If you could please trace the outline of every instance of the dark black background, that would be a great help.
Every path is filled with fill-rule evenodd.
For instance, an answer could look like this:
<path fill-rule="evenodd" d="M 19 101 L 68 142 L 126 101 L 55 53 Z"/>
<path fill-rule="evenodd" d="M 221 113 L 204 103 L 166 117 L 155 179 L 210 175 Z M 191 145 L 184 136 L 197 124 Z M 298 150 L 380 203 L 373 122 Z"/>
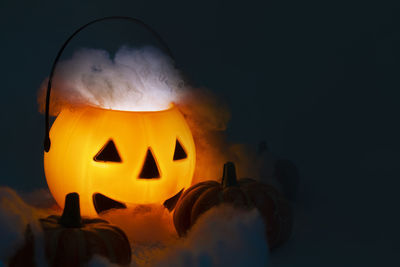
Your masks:
<path fill-rule="evenodd" d="M 37 90 L 44 78 L 48 76 L 53 59 L 64 40 L 79 26 L 95 18 L 111 15 L 133 16 L 144 20 L 159 32 L 170 46 L 182 71 L 192 79 L 195 85 L 207 87 L 227 100 L 231 108 L 232 118 L 227 132 L 232 141 L 255 145 L 261 140 L 267 140 L 271 151 L 296 163 L 301 173 L 301 183 L 296 212 L 295 232 L 291 242 L 271 256 L 276 266 L 395 266 L 398 261 L 399 241 L 398 194 L 400 183 L 399 129 L 400 9 L 396 1 L 215 1 L 121 1 L 20 1 L 2 0 L 0 4 L 1 128 L 1 184 L 22 191 L 29 191 L 46 186 L 42 164 L 43 115 L 39 114 L 36 99 Z M 115 49 L 118 44 L 152 39 L 139 28 L 124 22 L 98 24 L 81 35 L 66 52 L 66 58 L 76 48 L 82 46 Z"/>

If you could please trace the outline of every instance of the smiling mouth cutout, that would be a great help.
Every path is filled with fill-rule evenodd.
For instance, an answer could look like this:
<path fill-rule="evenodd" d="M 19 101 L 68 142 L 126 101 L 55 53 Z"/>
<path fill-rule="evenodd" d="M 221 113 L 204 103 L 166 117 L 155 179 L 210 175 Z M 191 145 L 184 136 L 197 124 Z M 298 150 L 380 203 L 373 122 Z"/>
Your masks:
<path fill-rule="evenodd" d="M 126 205 L 125 204 L 114 200 L 104 195 L 99 193 L 95 193 L 94 195 L 93 193 L 93 203 L 97 214 L 113 209 L 122 209 L 126 208 Z"/>
<path fill-rule="evenodd" d="M 93 202 L 95 210 L 96 210 L 97 214 L 99 214 L 103 213 L 112 209 L 123 209 L 127 208 L 126 204 L 123 203 L 112 199 L 100 193 L 94 193 L 92 199 L 93 197 Z M 176 194 L 170 198 L 166 200 L 163 204 L 165 208 L 166 208 L 171 212 L 174 208 L 176 204 L 184 190 L 185 189 L 182 189 Z"/>

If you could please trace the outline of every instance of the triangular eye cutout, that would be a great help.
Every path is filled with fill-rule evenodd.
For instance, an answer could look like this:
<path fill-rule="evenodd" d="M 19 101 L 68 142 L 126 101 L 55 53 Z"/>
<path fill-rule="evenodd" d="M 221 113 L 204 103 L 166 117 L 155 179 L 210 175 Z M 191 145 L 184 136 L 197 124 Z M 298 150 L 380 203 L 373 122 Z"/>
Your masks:
<path fill-rule="evenodd" d="M 175 160 L 179 160 L 187 158 L 187 155 L 183 147 L 179 141 L 180 140 L 176 139 L 176 143 L 175 148 L 173 159 L 175 162 Z"/>
<path fill-rule="evenodd" d="M 103 162 L 122 162 L 122 161 L 117 150 L 114 142 L 110 139 L 94 157 L 94 161 Z"/>
<path fill-rule="evenodd" d="M 141 179 L 149 179 L 160 178 L 160 176 L 157 164 L 151 151 L 150 148 L 148 148 L 146 156 L 145 161 L 140 174 L 139 177 Z"/>

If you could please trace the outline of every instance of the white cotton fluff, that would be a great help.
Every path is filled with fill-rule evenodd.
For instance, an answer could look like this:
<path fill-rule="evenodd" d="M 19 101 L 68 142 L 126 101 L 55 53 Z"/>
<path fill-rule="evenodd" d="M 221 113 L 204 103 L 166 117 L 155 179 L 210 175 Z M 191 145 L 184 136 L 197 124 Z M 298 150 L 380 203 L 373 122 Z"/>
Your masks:
<path fill-rule="evenodd" d="M 262 267 L 269 266 L 269 252 L 265 236 L 265 227 L 262 219 L 259 213 L 256 209 L 249 211 L 239 210 L 227 205 L 222 205 L 210 210 L 201 216 L 182 243 L 173 248 L 168 250 L 161 258 L 157 264 L 158 267 L 173 266 L 177 267 L 182 266 L 204 267 L 213 266 L 258 266 Z"/>
<path fill-rule="evenodd" d="M 108 109 L 130 111 L 155 111 L 169 108 L 171 102 L 178 102 L 184 91 L 183 81 L 179 73 L 175 68 L 171 59 L 153 47 L 135 48 L 121 47 L 113 58 L 106 50 L 92 49 L 82 49 L 73 54 L 72 58 L 62 61 L 58 64 L 52 81 L 51 104 L 51 111 L 53 115 L 58 113 L 64 107 L 73 107 L 87 105 Z M 47 87 L 47 81 L 44 81 L 39 92 L 39 99 L 40 110 L 44 111 L 45 98 Z"/>
<path fill-rule="evenodd" d="M 41 266 L 46 266 L 43 245 L 43 235 L 38 219 L 39 214 L 31 207 L 26 204 L 18 195 L 15 191 L 7 187 L 0 187 L 0 237 L 1 235 L 0 244 L 0 261 L 6 262 L 17 250 L 20 247 L 24 244 L 26 227 L 29 224 L 33 233 L 35 242 L 35 261 Z"/>

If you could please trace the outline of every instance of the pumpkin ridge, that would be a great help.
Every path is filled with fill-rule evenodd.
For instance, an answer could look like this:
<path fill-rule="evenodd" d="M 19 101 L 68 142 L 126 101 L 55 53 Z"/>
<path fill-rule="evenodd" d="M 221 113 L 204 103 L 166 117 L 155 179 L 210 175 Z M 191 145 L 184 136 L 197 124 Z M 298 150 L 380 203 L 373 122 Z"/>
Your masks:
<path fill-rule="evenodd" d="M 191 210 L 194 203 L 199 195 L 208 188 L 206 183 L 205 183 L 200 186 L 199 186 L 187 193 L 185 197 L 181 197 L 177 204 L 178 207 L 179 205 L 179 209 L 175 209 L 174 216 L 173 214 L 173 219 L 174 225 L 177 225 L 176 229 L 178 233 L 180 236 L 185 235 L 188 229 L 190 228 L 191 224 L 190 210 Z"/>
<path fill-rule="evenodd" d="M 234 207 L 239 208 L 246 208 L 250 207 L 252 203 L 248 201 L 247 195 L 245 193 L 243 189 L 238 186 L 228 186 L 230 187 L 225 187 L 222 191 L 222 195 L 221 193 L 222 198 L 221 202 L 232 204 Z M 238 201 L 239 198 L 241 198 L 241 201 Z M 240 196 L 240 197 L 237 196 L 241 195 Z"/>
<path fill-rule="evenodd" d="M 131 253 L 129 241 L 124 233 L 121 229 L 114 225 L 109 224 L 105 227 L 99 228 L 96 227 L 95 231 L 101 239 L 103 244 L 105 245 L 106 251 L 105 255 L 111 262 L 118 263 L 118 259 L 123 258 L 123 261 L 119 261 L 128 264 L 131 259 Z M 120 244 L 122 240 L 127 246 L 124 246 L 117 250 L 113 249 L 113 244 Z M 118 235 L 113 234 L 115 230 L 118 232 Z M 126 251 L 123 250 L 128 247 L 130 248 Z M 128 258 L 123 256 L 128 255 Z"/>
<path fill-rule="evenodd" d="M 274 211 L 268 216 L 262 216 L 266 224 L 266 233 L 269 244 L 273 244 L 272 248 L 278 246 L 280 241 L 281 235 L 282 226 L 280 224 L 278 220 L 277 215 L 279 211 L 276 200 L 277 191 L 268 185 L 262 185 L 261 187 L 257 187 L 254 183 L 245 188 L 249 193 L 252 198 L 254 205 L 258 210 L 262 211 L 266 209 Z M 259 201 L 260 199 L 255 196 L 261 196 L 264 198 L 263 201 Z M 272 207 L 268 206 L 272 204 Z M 263 211 L 261 214 L 265 214 Z"/>
<path fill-rule="evenodd" d="M 211 185 L 215 183 L 220 184 L 216 181 L 205 181 L 198 183 L 189 188 L 183 192 L 182 197 L 181 195 L 181 199 L 185 198 L 188 194 L 194 190 L 197 190 L 198 188 L 198 187 L 207 185 Z"/>
<path fill-rule="evenodd" d="M 67 245 L 70 241 L 70 234 L 68 230 L 64 228 L 62 232 L 61 230 L 58 239 L 57 246 L 55 252 L 50 255 L 54 255 L 53 260 L 52 260 L 50 265 L 53 266 L 66 266 L 71 265 L 71 261 L 73 260 L 73 257 L 68 258 L 67 261 L 61 261 L 62 258 L 63 260 L 62 254 L 66 252 L 67 250 L 70 254 L 71 253 Z M 74 255 L 73 252 L 72 255 Z"/>
<path fill-rule="evenodd" d="M 45 248 L 46 254 L 48 258 L 50 263 L 52 263 L 54 260 L 55 254 L 55 250 L 56 252 L 59 245 L 59 238 L 58 238 L 64 230 L 65 229 L 59 228 L 54 228 L 50 230 L 49 231 L 53 232 L 49 235 L 45 235 L 46 246 Z M 45 227 L 43 230 L 45 231 Z"/>
<path fill-rule="evenodd" d="M 85 254 L 86 256 L 86 246 L 83 238 L 84 236 L 84 231 L 76 231 L 74 228 L 73 231 L 76 237 L 75 236 L 75 240 L 78 240 L 77 245 L 77 249 L 79 258 L 79 262 L 85 262 L 86 260 Z"/>
<path fill-rule="evenodd" d="M 102 243 L 106 248 L 106 252 L 107 252 L 105 256 L 111 261 L 109 262 L 115 262 L 117 258 L 116 255 L 116 253 L 114 251 L 111 243 L 114 243 L 113 240 L 107 240 L 106 236 L 107 236 L 109 230 L 100 228 L 100 229 L 95 230 L 102 241 Z M 115 238 L 112 234 L 111 237 L 111 238 Z"/>
<path fill-rule="evenodd" d="M 125 234 L 121 229 L 114 225 L 109 224 L 108 227 L 112 230 L 110 231 L 118 232 L 119 234 L 119 238 L 123 239 L 124 240 L 126 244 L 128 244 L 129 249 L 128 253 L 129 257 L 129 263 L 131 259 L 130 258 L 131 253 L 129 240 L 128 239 Z"/>
<path fill-rule="evenodd" d="M 93 224 L 97 224 L 97 225 L 101 223 L 108 224 L 110 224 L 107 221 L 99 218 L 93 218 L 83 217 L 82 220 L 83 224 L 86 225 Z"/>
<path fill-rule="evenodd" d="M 282 240 L 286 240 L 289 239 L 291 233 L 293 217 L 292 219 L 292 213 L 289 201 L 278 196 L 276 197 L 280 200 L 277 206 L 277 210 L 280 211 L 276 216 L 279 223 L 279 234 L 278 239 L 279 243 L 278 244 L 282 243 Z M 287 217 L 285 220 L 282 216 L 282 213 L 286 215 Z M 286 206 L 286 211 L 285 209 Z"/>
<path fill-rule="evenodd" d="M 85 251 L 82 245 L 80 244 L 84 242 L 83 241 L 81 238 L 82 237 L 81 232 L 83 232 L 78 229 L 75 228 L 70 230 L 70 238 L 74 240 L 75 240 L 73 248 L 75 249 L 78 256 L 78 262 L 86 262 L 90 259 L 89 258 L 87 255 L 83 254 Z"/>
<path fill-rule="evenodd" d="M 93 247 L 96 247 L 96 244 L 92 242 L 91 241 L 92 235 L 90 229 L 91 228 L 87 228 L 87 230 L 83 231 L 82 232 L 83 236 L 82 240 L 84 241 L 87 240 L 87 242 L 84 242 L 85 248 L 85 250 L 86 254 L 93 255 L 92 250 Z"/>
<path fill-rule="evenodd" d="M 241 181 L 242 179 L 239 180 L 239 185 L 242 193 L 244 194 L 246 201 L 247 208 L 248 207 L 255 207 L 255 204 L 252 199 L 245 187 L 243 187 Z"/>
<path fill-rule="evenodd" d="M 88 231 L 85 231 L 86 240 L 88 240 L 88 241 L 89 251 L 91 255 L 95 255 L 95 254 L 107 257 L 107 250 L 106 250 L 104 245 L 103 244 L 104 241 L 99 235 L 95 229 L 88 229 Z"/>
<path fill-rule="evenodd" d="M 191 224 L 189 225 L 193 226 L 196 222 L 199 216 L 210 209 L 211 208 L 218 205 L 223 201 L 222 198 L 222 190 L 221 186 L 211 186 L 200 195 L 194 203 L 191 210 L 191 221 L 190 219 Z"/>

